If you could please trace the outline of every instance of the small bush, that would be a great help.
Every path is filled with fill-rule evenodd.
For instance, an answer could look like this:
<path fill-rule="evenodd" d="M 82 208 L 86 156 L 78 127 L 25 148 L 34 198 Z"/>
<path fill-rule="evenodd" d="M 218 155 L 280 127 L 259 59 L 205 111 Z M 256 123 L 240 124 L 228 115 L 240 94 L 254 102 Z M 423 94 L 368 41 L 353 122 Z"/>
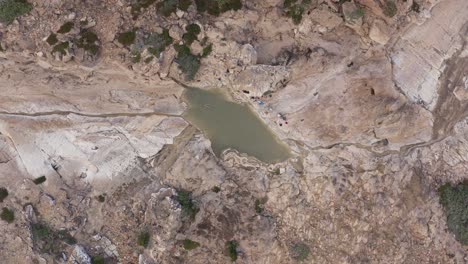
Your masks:
<path fill-rule="evenodd" d="M 209 44 L 205 47 L 203 48 L 202 52 L 201 57 L 204 58 L 210 55 L 212 51 L 212 45 L 211 43 Z"/>
<path fill-rule="evenodd" d="M 214 186 L 212 189 L 213 192 L 218 193 L 221 191 L 221 188 L 217 186 Z"/>
<path fill-rule="evenodd" d="M 33 6 L 26 1 L 24 0 L 1 0 L 0 3 L 0 22 L 2 23 L 9 24 L 13 22 L 16 18 L 25 14 L 31 11 Z"/>
<path fill-rule="evenodd" d="M 134 31 L 131 31 L 127 32 L 119 33 L 117 37 L 118 42 L 122 44 L 122 45 L 129 46 L 133 44 L 136 38 L 136 32 Z"/>
<path fill-rule="evenodd" d="M 141 60 L 141 53 L 138 51 L 132 51 L 130 55 L 130 57 L 133 63 L 139 63 Z"/>
<path fill-rule="evenodd" d="M 187 25 L 185 29 L 186 29 L 187 32 L 192 34 L 197 35 L 201 33 L 201 29 L 199 25 L 194 23 Z"/>
<path fill-rule="evenodd" d="M 63 54 L 65 54 L 64 49 L 68 48 L 68 42 L 64 42 L 60 44 L 59 44 L 54 47 L 53 52 L 55 51 L 63 51 L 62 55 Z M 44 183 L 46 181 L 46 177 L 45 176 L 41 176 L 37 178 L 32 181 L 37 185 Z M 56 47 L 60 46 L 59 48 Z M 55 49 L 57 48 L 57 50 Z"/>
<path fill-rule="evenodd" d="M 101 196 L 100 194 L 97 198 L 99 202 L 104 203 L 105 201 L 105 196 L 101 194 Z"/>
<path fill-rule="evenodd" d="M 299 24 L 302 20 L 303 14 L 305 11 L 309 6 L 311 2 L 310 0 L 285 0 L 283 4 L 283 8 L 284 8 L 288 17 L 292 18 L 294 24 Z"/>
<path fill-rule="evenodd" d="M 51 46 L 54 45 L 58 42 L 57 35 L 53 33 L 51 33 L 47 39 L 46 38 L 46 42 Z"/>
<path fill-rule="evenodd" d="M 57 32 L 57 33 L 64 34 L 70 32 L 74 25 L 74 23 L 72 22 L 67 22 L 61 26 Z"/>
<path fill-rule="evenodd" d="M 7 189 L 3 187 L 1 187 L 0 190 L 0 202 L 3 202 L 4 200 L 9 194 Z"/>
<path fill-rule="evenodd" d="M 93 55 L 97 54 L 99 50 L 99 45 L 98 47 L 97 43 L 99 40 L 97 35 L 93 32 L 86 30 L 84 30 L 84 31 L 80 33 L 80 37 L 78 39 L 76 43 L 78 47 L 83 49 Z"/>
<path fill-rule="evenodd" d="M 192 1 L 190 0 L 179 0 L 178 8 L 183 11 L 187 11 L 190 6 L 192 3 Z"/>
<path fill-rule="evenodd" d="M 413 1 L 413 3 L 411 7 L 412 11 L 417 12 L 415 13 L 420 13 L 420 5 L 415 1 Z"/>
<path fill-rule="evenodd" d="M 181 205 L 182 211 L 183 216 L 187 217 L 192 221 L 194 220 L 197 213 L 198 213 L 199 209 L 193 202 L 191 192 L 185 191 L 178 191 L 176 198 L 176 199 L 179 203 Z"/>
<path fill-rule="evenodd" d="M 238 244 L 237 242 L 233 240 L 226 243 L 227 253 L 231 260 L 232 261 L 236 261 L 238 256 L 237 250 Z"/>
<path fill-rule="evenodd" d="M 143 61 L 147 64 L 150 63 L 154 58 L 154 56 L 150 56 L 148 57 Z"/>
<path fill-rule="evenodd" d="M 170 38 L 169 31 L 165 28 L 161 34 L 155 33 L 150 34 L 144 41 L 144 44 L 148 46 L 148 51 L 152 54 L 158 58 L 160 57 L 160 53 L 164 51 L 168 46 L 172 44 L 173 40 L 171 36 Z"/>
<path fill-rule="evenodd" d="M 178 4 L 178 0 L 163 0 L 157 4 L 158 13 L 166 17 L 170 16 L 171 14 L 176 12 Z"/>
<path fill-rule="evenodd" d="M 350 14 L 350 18 L 355 19 L 355 20 L 360 18 L 364 16 L 364 10 L 360 8 L 355 10 Z"/>
<path fill-rule="evenodd" d="M 143 9 L 145 9 L 152 5 L 152 4 L 156 2 L 156 0 L 139 0 L 131 6 L 131 12 L 133 16 L 134 20 L 135 19 L 143 12 Z"/>
<path fill-rule="evenodd" d="M 149 245 L 150 237 L 150 235 L 148 231 L 142 231 L 138 236 L 137 241 L 138 245 L 139 245 L 145 248 Z"/>
<path fill-rule="evenodd" d="M 200 67 L 200 58 L 192 54 L 191 54 L 190 50 L 187 46 L 183 45 L 176 45 L 175 48 L 178 53 L 176 57 L 175 61 L 178 65 L 180 70 L 184 73 L 186 81 L 187 80 L 193 80 Z"/>
<path fill-rule="evenodd" d="M 264 206 L 263 208 L 265 202 L 267 202 L 263 199 L 256 199 L 255 202 L 255 210 L 257 214 L 261 214 L 264 210 Z"/>
<path fill-rule="evenodd" d="M 91 264 L 105 264 L 105 260 L 104 257 L 100 256 L 95 256 L 91 258 Z"/>
<path fill-rule="evenodd" d="M 211 15 L 218 16 L 222 13 L 223 13 L 230 10 L 234 10 L 234 11 L 238 10 L 242 8 L 242 5 L 241 0 L 195 0 L 196 5 L 197 9 L 200 13 L 205 12 L 206 12 Z"/>
<path fill-rule="evenodd" d="M 384 9 L 383 7 L 383 12 L 386 16 L 391 17 L 395 16 L 397 12 L 397 8 L 396 3 L 392 0 L 385 0 Z"/>
<path fill-rule="evenodd" d="M 43 223 L 35 223 L 31 225 L 31 230 L 33 242 L 34 246 L 38 249 L 43 253 L 53 254 L 57 255 L 62 251 L 65 246 L 65 244 L 72 245 L 76 244 L 76 240 L 68 231 L 64 230 L 56 230 Z"/>
<path fill-rule="evenodd" d="M 11 210 L 7 208 L 3 208 L 1 214 L 0 213 L 0 218 L 8 223 L 13 223 L 14 219 L 15 219 L 14 212 Z"/>
<path fill-rule="evenodd" d="M 440 187 L 438 190 L 440 201 L 445 210 L 448 230 L 454 234 L 456 239 L 463 244 L 468 246 L 468 209 L 467 205 L 468 201 L 468 182 L 464 182 L 457 185 L 453 186 L 448 183 Z"/>
<path fill-rule="evenodd" d="M 293 258 L 300 261 L 304 261 L 308 257 L 310 253 L 310 249 L 309 248 L 306 244 L 302 243 L 297 243 L 292 246 L 290 251 Z"/>
<path fill-rule="evenodd" d="M 183 242 L 183 246 L 185 250 L 192 250 L 198 248 L 200 245 L 201 244 L 195 241 L 193 241 L 189 239 L 185 239 Z"/>
<path fill-rule="evenodd" d="M 185 45 L 190 46 L 193 42 L 193 41 L 197 40 L 197 36 L 191 33 L 187 32 L 188 33 L 184 33 L 182 37 L 183 40 Z"/>

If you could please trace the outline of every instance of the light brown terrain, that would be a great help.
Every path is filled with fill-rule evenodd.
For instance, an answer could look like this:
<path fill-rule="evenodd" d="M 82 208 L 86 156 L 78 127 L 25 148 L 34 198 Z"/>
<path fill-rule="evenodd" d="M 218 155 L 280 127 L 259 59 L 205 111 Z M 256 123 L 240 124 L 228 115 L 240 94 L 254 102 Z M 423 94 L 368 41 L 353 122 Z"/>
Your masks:
<path fill-rule="evenodd" d="M 9 24 L 0 24 L 0 111 L 0 186 L 8 189 L 9 195 L 0 205 L 14 210 L 15 222 L 0 221 L 0 263 L 91 263 L 91 257 L 102 256 L 107 263 L 232 263 L 225 246 L 228 241 L 237 241 L 237 263 L 468 263 L 468 251 L 447 228 L 445 215 L 436 188 L 447 182 L 455 183 L 468 179 L 468 1 L 464 0 L 395 0 L 397 11 L 393 17 L 385 15 L 384 0 L 312 0 L 299 24 L 286 17 L 282 0 L 244 1 L 242 9 L 223 13 L 219 17 L 198 13 L 193 3 L 186 12 L 180 10 L 168 17 L 159 16 L 154 3 L 133 20 L 130 1 L 80 1 L 34 0 L 32 11 Z M 185 84 L 205 89 L 222 88 L 236 101 L 250 105 L 255 112 L 292 151 L 291 159 L 270 165 L 230 151 L 220 157 L 214 156 L 209 140 L 182 116 L 188 105 L 182 98 Z M 185 25 L 199 23 L 202 32 L 190 47 L 193 54 L 202 54 L 204 36 L 213 45 L 211 54 L 201 60 L 201 67 L 193 80 L 187 82 L 174 59 L 176 52 L 172 44 L 149 62 L 150 53 L 143 50 L 139 64 L 132 59 L 132 47 L 123 45 L 115 39 L 118 33 L 137 28 L 137 37 L 167 29 L 175 44 L 181 42 Z M 58 35 L 59 41 L 76 39 L 85 27 L 99 36 L 99 52 L 92 54 L 72 45 L 64 53 L 54 52 L 45 39 L 69 20 L 75 23 L 69 33 Z M 52 230 L 65 230 L 75 239 L 75 243 L 56 243 L 49 251 L 37 244 L 34 227 L 42 223 Z M 184 215 L 184 204 L 176 197 L 182 191 L 191 192 L 192 201 L 198 209 L 193 218 Z M 147 248 L 137 245 L 138 235 L 144 231 L 151 235 Z M 183 248 L 184 239 L 196 241 L 201 245 L 192 251 Z M 44 175 L 47 181 L 36 186 L 32 180 Z M 309 253 L 304 258 L 298 257 L 301 246 Z M 418 13 L 414 8 L 414 1 L 419 5 Z"/>

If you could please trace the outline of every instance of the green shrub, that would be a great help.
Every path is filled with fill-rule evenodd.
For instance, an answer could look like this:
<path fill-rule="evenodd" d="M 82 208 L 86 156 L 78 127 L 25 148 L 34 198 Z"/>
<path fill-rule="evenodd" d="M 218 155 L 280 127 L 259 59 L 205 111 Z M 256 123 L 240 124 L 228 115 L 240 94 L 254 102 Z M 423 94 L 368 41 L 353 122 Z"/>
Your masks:
<path fill-rule="evenodd" d="M 74 25 L 74 23 L 72 22 L 67 22 L 61 26 L 57 32 L 57 33 L 64 34 L 70 32 Z"/>
<path fill-rule="evenodd" d="M 364 10 L 360 8 L 355 10 L 350 14 L 350 17 L 353 19 L 358 19 L 364 16 Z"/>
<path fill-rule="evenodd" d="M 58 42 L 57 35 L 53 33 L 51 33 L 47 39 L 46 38 L 46 42 L 51 46 L 54 45 Z"/>
<path fill-rule="evenodd" d="M 147 64 L 150 63 L 154 58 L 154 56 L 150 56 L 148 57 L 143 61 Z"/>
<path fill-rule="evenodd" d="M 285 10 L 287 16 L 291 18 L 292 18 L 294 24 L 299 24 L 302 20 L 303 15 L 306 9 L 310 6 L 311 0 L 285 0 L 283 3 L 283 7 Z"/>
<path fill-rule="evenodd" d="M 136 32 L 134 31 L 131 31 L 127 32 L 119 33 L 117 37 L 118 42 L 122 44 L 122 45 L 129 46 L 133 44 L 136 38 Z"/>
<path fill-rule="evenodd" d="M 139 63 L 141 60 L 141 53 L 139 51 L 133 50 L 130 55 L 130 57 L 133 63 Z"/>
<path fill-rule="evenodd" d="M 102 203 L 105 202 L 105 196 L 102 194 L 97 197 L 98 201 Z"/>
<path fill-rule="evenodd" d="M 0 22 L 2 23 L 9 24 L 13 22 L 16 18 L 25 14 L 31 11 L 33 6 L 26 1 L 24 0 L 0 0 Z"/>
<path fill-rule="evenodd" d="M 176 12 L 178 4 L 178 0 L 163 0 L 157 4 L 158 13 L 166 17 L 170 16 L 171 14 Z"/>
<path fill-rule="evenodd" d="M 204 57 L 202 58 L 209 56 L 210 53 L 211 55 L 212 49 L 212 45 L 211 43 L 209 44 L 205 47 L 203 48 L 202 52 L 201 57 Z"/>
<path fill-rule="evenodd" d="M 191 33 L 187 32 L 188 33 L 184 33 L 182 37 L 183 40 L 185 45 L 190 46 L 193 42 L 193 41 L 197 40 L 197 36 Z"/>
<path fill-rule="evenodd" d="M 134 20 L 135 19 L 142 13 L 143 9 L 145 9 L 152 5 L 152 4 L 156 2 L 156 0 L 139 0 L 131 6 L 131 12 L 133 16 Z"/>
<path fill-rule="evenodd" d="M 255 202 L 255 210 L 257 214 L 261 214 L 264 210 L 264 207 L 263 206 L 265 203 L 266 202 L 265 199 L 256 199 Z"/>
<path fill-rule="evenodd" d="M 417 12 L 415 13 L 420 13 L 420 5 L 415 1 L 413 1 L 413 3 L 411 7 L 412 11 Z"/>
<path fill-rule="evenodd" d="M 68 48 L 68 42 L 62 42 L 54 47 L 53 52 L 57 51 L 62 52 L 64 52 L 61 54 L 65 54 L 65 49 Z M 45 176 L 41 176 L 37 178 L 32 181 L 37 185 L 44 183 L 46 181 L 46 177 Z"/>
<path fill-rule="evenodd" d="M 234 10 L 234 11 L 238 10 L 242 8 L 242 5 L 241 0 L 195 0 L 196 5 L 197 9 L 200 13 L 205 12 L 206 12 L 211 15 L 218 16 L 222 13 L 223 13 L 230 10 Z"/>
<path fill-rule="evenodd" d="M 192 3 L 192 1 L 190 0 L 179 0 L 178 8 L 183 11 L 187 11 L 190 6 Z"/>
<path fill-rule="evenodd" d="M 65 244 L 72 245 L 76 244 L 76 240 L 68 231 L 64 230 L 56 230 L 43 223 L 31 223 L 31 230 L 33 242 L 34 246 L 38 249 L 43 253 L 54 254 L 56 255 L 60 253 L 65 246 Z"/>
<path fill-rule="evenodd" d="M 199 25 L 194 23 L 187 25 L 186 28 L 185 28 L 188 33 L 193 33 L 191 34 L 197 35 L 201 33 L 201 29 Z"/>
<path fill-rule="evenodd" d="M 214 186 L 212 189 L 213 192 L 218 193 L 221 191 L 221 188 L 217 186 Z"/>
<path fill-rule="evenodd" d="M 150 235 L 148 231 L 142 231 L 138 236 L 137 241 L 138 245 L 139 245 L 145 248 L 149 245 L 150 237 Z"/>
<path fill-rule="evenodd" d="M 291 247 L 290 252 L 293 258 L 300 261 L 304 261 L 308 257 L 310 253 L 310 249 L 309 248 L 306 244 L 302 243 L 296 243 Z"/>
<path fill-rule="evenodd" d="M 8 223 L 12 223 L 14 221 L 15 217 L 14 212 L 11 210 L 7 208 L 3 208 L 1 214 L 0 213 L 0 218 Z"/>
<path fill-rule="evenodd" d="M 0 187 L 0 202 L 3 202 L 4 200 L 9 194 L 7 189 L 3 187 Z"/>
<path fill-rule="evenodd" d="M 76 43 L 77 47 L 81 48 L 93 55 L 97 54 L 99 50 L 99 46 L 95 43 L 99 40 L 97 35 L 93 32 L 91 31 L 85 30 L 80 33 L 80 37 L 78 39 Z"/>
<path fill-rule="evenodd" d="M 397 7 L 395 2 L 393 1 L 395 0 L 385 0 L 384 9 L 383 7 L 383 12 L 386 16 L 391 17 L 395 16 L 397 12 Z"/>
<path fill-rule="evenodd" d="M 193 80 L 200 67 L 200 58 L 192 54 L 191 54 L 190 50 L 187 46 L 183 45 L 176 45 L 174 46 L 177 52 L 177 55 L 175 61 L 178 65 L 180 70 L 184 73 L 186 81 L 187 80 Z"/>
<path fill-rule="evenodd" d="M 233 240 L 226 243 L 227 253 L 231 260 L 232 261 L 236 261 L 238 256 L 237 250 L 238 244 L 237 242 Z"/>
<path fill-rule="evenodd" d="M 183 246 L 185 250 L 192 250 L 198 248 L 200 245 L 201 244 L 195 241 L 193 241 L 189 239 L 185 239 L 183 242 Z"/>
<path fill-rule="evenodd" d="M 105 264 L 105 260 L 104 257 L 100 256 L 95 256 L 91 258 L 91 264 Z"/>
<path fill-rule="evenodd" d="M 152 54 L 158 58 L 160 57 L 160 53 L 164 51 L 168 46 L 172 44 L 173 40 L 171 36 L 170 38 L 169 31 L 165 28 L 161 34 L 156 33 L 152 33 L 144 40 L 144 44 L 148 46 L 148 51 Z"/>
<path fill-rule="evenodd" d="M 193 202 L 191 192 L 185 191 L 178 191 L 176 198 L 176 199 L 179 203 L 181 206 L 183 216 L 187 217 L 192 221 L 194 220 L 197 213 L 198 213 L 199 209 Z"/>
<path fill-rule="evenodd" d="M 468 182 L 464 182 L 457 185 L 453 186 L 448 183 L 440 187 L 438 190 L 440 202 L 444 208 L 446 213 L 447 224 L 448 230 L 454 234 L 456 239 L 463 244 L 468 245 L 468 209 L 467 205 L 468 201 Z"/>

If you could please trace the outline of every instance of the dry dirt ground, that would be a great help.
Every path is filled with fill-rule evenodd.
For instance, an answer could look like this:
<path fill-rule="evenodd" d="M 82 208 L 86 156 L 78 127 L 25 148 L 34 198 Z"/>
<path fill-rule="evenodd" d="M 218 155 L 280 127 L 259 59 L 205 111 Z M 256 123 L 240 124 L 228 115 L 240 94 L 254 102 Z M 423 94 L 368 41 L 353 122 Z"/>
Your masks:
<path fill-rule="evenodd" d="M 242 1 L 242 9 L 228 11 L 216 16 L 198 12 L 193 3 L 186 12 L 179 10 L 167 17 L 160 15 L 158 1 L 82 1 L 34 0 L 31 12 L 9 23 L 0 24 L 0 167 L 0 188 L 6 188 L 9 194 L 0 205 L 14 212 L 14 222 L 0 221 L 0 262 L 8 264 L 55 263 L 269 263 L 468 263 L 467 250 L 447 228 L 446 217 L 436 190 L 446 182 L 457 183 L 467 179 L 468 157 L 468 0 L 313 0 L 305 6 L 302 20 L 296 24 L 288 17 L 282 0 Z M 235 101 L 250 105 L 262 120 L 291 148 L 292 158 L 280 163 L 270 165 L 230 150 L 219 157 L 214 155 L 208 139 L 181 116 L 187 107 L 183 99 L 184 85 L 225 89 Z M 175 44 L 182 43 L 186 25 L 197 22 L 201 29 L 197 39 L 189 47 L 192 54 L 199 55 L 208 44 L 212 44 L 212 52 L 201 59 L 201 65 L 193 80 L 187 81 L 176 60 L 175 45 L 166 46 L 157 56 L 148 51 L 145 38 L 167 31 Z M 135 43 L 124 45 L 117 40 L 119 32 L 136 31 Z M 79 44 L 84 32 L 93 32 L 97 38 L 89 50 Z M 61 52 L 46 40 L 55 33 L 59 43 L 69 43 Z M 131 9 L 138 3 L 149 3 L 136 17 Z M 67 21 L 73 24 L 69 32 L 56 33 Z M 46 182 L 37 184 L 33 180 L 45 175 Z"/>

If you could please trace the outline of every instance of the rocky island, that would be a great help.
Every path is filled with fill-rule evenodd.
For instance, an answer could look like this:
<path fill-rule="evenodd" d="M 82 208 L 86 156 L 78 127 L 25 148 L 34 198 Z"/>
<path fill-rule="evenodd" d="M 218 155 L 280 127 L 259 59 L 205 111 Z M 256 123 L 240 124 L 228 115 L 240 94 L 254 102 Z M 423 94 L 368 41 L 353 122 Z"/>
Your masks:
<path fill-rule="evenodd" d="M 204 263 L 468 263 L 468 0 L 221 0 L 0 0 L 0 264 L 34 264 L 57 263 L 80 264 L 120 263 L 131 264 Z"/>

